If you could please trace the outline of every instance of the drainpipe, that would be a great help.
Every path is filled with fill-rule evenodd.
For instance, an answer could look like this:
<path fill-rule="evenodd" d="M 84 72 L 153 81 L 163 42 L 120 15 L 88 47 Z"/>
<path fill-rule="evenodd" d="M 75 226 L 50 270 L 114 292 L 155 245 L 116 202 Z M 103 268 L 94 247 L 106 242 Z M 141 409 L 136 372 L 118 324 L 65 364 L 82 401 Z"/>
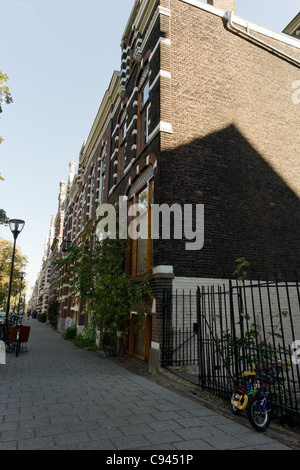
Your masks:
<path fill-rule="evenodd" d="M 231 28 L 236 31 L 263 45 L 268 48 L 277 53 L 296 64 L 296 65 L 300 66 L 300 61 L 291 56 L 288 55 L 278 49 L 254 36 L 249 32 L 249 24 L 247 24 L 247 31 L 245 31 L 239 28 L 233 24 L 233 20 L 235 15 L 233 11 L 230 11 L 226 13 L 226 14 Z"/>

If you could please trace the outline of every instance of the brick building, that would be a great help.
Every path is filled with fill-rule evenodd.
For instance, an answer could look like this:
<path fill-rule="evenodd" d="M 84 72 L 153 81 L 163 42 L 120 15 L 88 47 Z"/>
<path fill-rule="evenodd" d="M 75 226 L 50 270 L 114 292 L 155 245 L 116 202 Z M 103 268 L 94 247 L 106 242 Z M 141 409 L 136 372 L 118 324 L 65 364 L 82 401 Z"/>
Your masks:
<path fill-rule="evenodd" d="M 88 137 L 83 145 L 79 156 L 78 169 L 69 182 L 65 204 L 64 234 L 65 246 L 78 240 L 88 218 L 96 220 L 96 206 L 102 202 L 115 203 L 125 194 L 130 202 L 144 203 L 146 217 L 151 218 L 150 204 L 204 206 L 204 246 L 198 250 L 186 250 L 187 239 L 138 240 L 133 242 L 130 272 L 134 279 L 151 270 L 151 280 L 154 297 L 144 330 L 133 336 L 130 351 L 145 360 L 157 356 L 161 344 L 162 306 L 162 292 L 165 287 L 173 288 L 187 286 L 192 289 L 209 280 L 226 280 L 232 276 L 235 259 L 243 255 L 250 262 L 254 275 L 263 275 L 266 271 L 279 273 L 298 269 L 300 262 L 299 242 L 300 236 L 300 162 L 298 154 L 300 141 L 300 110 L 293 99 L 296 84 L 300 78 L 300 42 L 292 29 L 284 34 L 272 31 L 235 16 L 235 0 L 210 0 L 206 3 L 198 0 L 136 0 L 122 38 L 120 72 L 114 72 Z M 60 329 L 70 322 L 83 323 L 81 299 L 70 299 L 67 285 L 62 282 L 60 288 Z M 144 260 L 151 258 L 151 266 Z"/>
<path fill-rule="evenodd" d="M 59 272 L 58 267 L 55 262 L 60 255 L 60 247 L 63 240 L 63 232 L 65 208 L 64 204 L 66 195 L 66 184 L 64 181 L 60 181 L 59 185 L 58 204 L 57 214 L 51 216 L 49 233 L 45 240 L 44 249 L 40 272 L 38 274 L 36 282 L 31 295 L 30 310 L 35 310 L 38 314 L 43 313 L 47 313 L 50 303 L 57 300 L 58 296 L 59 282 Z"/>

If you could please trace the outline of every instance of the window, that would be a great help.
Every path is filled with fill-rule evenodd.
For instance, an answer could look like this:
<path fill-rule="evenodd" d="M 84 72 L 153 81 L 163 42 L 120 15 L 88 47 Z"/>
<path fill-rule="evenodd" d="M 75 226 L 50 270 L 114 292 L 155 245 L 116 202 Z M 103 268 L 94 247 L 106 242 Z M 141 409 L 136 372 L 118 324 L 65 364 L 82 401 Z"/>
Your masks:
<path fill-rule="evenodd" d="M 98 160 L 98 203 L 102 205 L 104 198 L 104 184 L 105 168 L 106 148 L 106 144 L 105 144 L 102 150 L 101 155 Z"/>
<path fill-rule="evenodd" d="M 117 181 L 119 181 L 123 174 L 124 168 L 124 163 L 126 160 L 126 154 L 125 156 L 126 148 L 127 124 L 127 115 L 125 110 L 122 115 L 120 120 L 119 141 L 118 165 L 117 176 Z"/>
<path fill-rule="evenodd" d="M 143 238 L 139 238 L 137 241 L 136 254 L 136 273 L 139 274 L 146 272 L 147 250 L 147 242 L 148 240 L 144 237 L 148 237 L 148 185 L 136 196 L 136 202 L 140 210 L 139 219 L 139 225 L 140 225 L 139 229 Z"/>
<path fill-rule="evenodd" d="M 91 172 L 91 174 L 89 178 L 89 191 L 88 202 L 89 206 L 88 214 L 87 214 L 90 220 L 92 218 L 93 208 L 94 190 L 95 182 L 95 178 L 94 167 Z"/>
<path fill-rule="evenodd" d="M 130 238 L 131 249 L 128 261 L 128 270 L 133 277 L 148 273 L 152 265 L 152 251 L 151 228 L 151 206 L 154 202 L 153 198 L 154 192 L 154 185 L 153 178 L 151 178 L 133 196 L 129 198 L 129 206 L 131 209 L 133 204 L 135 204 L 135 208 L 138 208 L 138 212 L 133 215 L 131 214 L 129 218 L 129 224 L 131 224 L 135 221 L 135 228 L 134 233 L 138 233 L 137 239 Z"/>
<path fill-rule="evenodd" d="M 150 107 L 149 98 L 149 70 L 150 69 L 146 68 L 143 73 L 139 85 L 139 97 L 138 104 L 139 108 L 138 119 L 138 152 L 142 151 L 147 144 L 149 139 L 149 111 Z"/>
<path fill-rule="evenodd" d="M 132 45 L 130 51 L 130 72 L 132 71 L 134 64 L 134 56 L 136 51 L 137 41 L 135 40 Z"/>
<path fill-rule="evenodd" d="M 81 195 L 81 208 L 80 225 L 80 232 L 82 232 L 84 224 L 84 215 L 85 197 L 85 186 Z"/>

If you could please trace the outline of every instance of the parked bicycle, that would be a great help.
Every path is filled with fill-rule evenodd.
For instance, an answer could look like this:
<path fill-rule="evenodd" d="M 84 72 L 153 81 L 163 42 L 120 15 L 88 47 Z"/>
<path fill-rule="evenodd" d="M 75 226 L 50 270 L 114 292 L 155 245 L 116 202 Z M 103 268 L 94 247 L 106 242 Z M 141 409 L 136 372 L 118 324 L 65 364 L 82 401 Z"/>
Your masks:
<path fill-rule="evenodd" d="M 0 340 L 4 342 L 6 346 L 6 352 L 11 353 L 15 351 L 17 357 L 18 356 L 22 345 L 27 352 L 27 344 L 31 328 L 28 326 L 23 326 L 22 322 L 23 320 L 23 315 L 14 314 L 9 316 L 8 322 L 0 326 Z"/>
<path fill-rule="evenodd" d="M 250 396 L 255 393 L 256 372 L 244 371 L 243 374 L 246 377 L 248 377 L 248 384 L 246 385 L 240 384 L 236 386 L 231 398 L 231 403 L 232 407 L 231 409 L 233 414 L 237 415 L 242 411 L 246 410 Z M 255 370 L 255 365 L 253 367 Z"/>
<path fill-rule="evenodd" d="M 249 378 L 248 385 L 246 386 L 241 384 L 236 386 L 231 398 L 232 410 L 233 414 L 237 414 L 241 411 L 247 410 L 248 419 L 253 428 L 259 432 L 264 432 L 269 427 L 271 419 L 271 413 L 269 397 L 267 393 L 267 384 L 274 383 L 279 379 L 275 377 L 272 371 L 273 367 L 277 365 L 286 365 L 290 366 L 291 362 L 277 361 L 268 366 L 261 366 L 260 364 L 256 364 L 253 366 L 255 371 L 257 370 L 260 376 L 260 383 L 257 385 L 257 372 L 244 371 L 243 375 Z"/>
<path fill-rule="evenodd" d="M 11 324 L 11 320 L 9 316 L 8 321 L 4 320 L 4 321 L 0 326 L 0 340 L 4 342 L 6 346 L 6 352 L 11 352 L 10 343 L 10 336 L 9 329 Z"/>
<path fill-rule="evenodd" d="M 21 333 L 23 326 L 22 321 L 22 317 L 17 317 L 16 325 L 15 329 L 16 332 L 14 345 L 16 353 L 16 357 L 17 357 L 20 351 L 21 347 Z"/>

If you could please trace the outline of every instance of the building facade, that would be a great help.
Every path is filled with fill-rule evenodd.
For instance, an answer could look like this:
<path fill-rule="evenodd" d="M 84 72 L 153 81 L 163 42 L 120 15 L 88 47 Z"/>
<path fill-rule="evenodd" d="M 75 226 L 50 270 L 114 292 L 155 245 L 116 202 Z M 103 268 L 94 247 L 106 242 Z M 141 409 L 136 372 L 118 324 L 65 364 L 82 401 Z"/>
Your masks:
<path fill-rule="evenodd" d="M 42 260 L 41 267 L 31 294 L 30 307 L 31 312 L 35 311 L 39 314 L 48 312 L 50 303 L 58 300 L 59 278 L 59 269 L 56 263 L 57 259 L 60 257 L 61 249 L 61 244 L 63 240 L 63 232 L 65 208 L 66 186 L 65 182 L 61 181 L 59 185 L 58 208 L 56 215 L 51 216 L 49 233 L 45 240 L 44 248 L 44 252 Z"/>
<path fill-rule="evenodd" d="M 151 204 L 170 207 L 170 237 L 159 236 L 133 242 L 128 268 L 133 279 L 150 273 L 153 298 L 144 330 L 133 335 L 128 351 L 147 361 L 158 361 L 162 340 L 163 289 L 189 288 L 195 291 L 196 285 L 227 280 L 232 276 L 235 259 L 242 256 L 248 260 L 255 276 L 263 276 L 265 272 L 290 272 L 300 266 L 300 210 L 299 109 L 293 100 L 293 91 L 300 76 L 300 42 L 296 36 L 274 32 L 236 16 L 234 0 L 211 0 L 206 3 L 198 0 L 136 0 L 122 38 L 120 72 L 114 72 L 90 132 L 80 151 L 77 173 L 73 172 L 66 191 L 63 240 L 66 246 L 79 240 L 84 227 L 96 218 L 96 207 L 103 202 L 115 204 L 121 196 L 127 196 L 129 205 L 139 202 L 144 208 L 143 217 L 151 220 Z M 60 302 L 60 329 L 71 323 L 83 324 L 81 299 L 72 299 L 61 274 L 59 298 Z M 188 206 L 192 209 L 193 225 L 189 232 L 182 230 L 184 237 L 174 237 L 173 229 L 178 222 L 184 227 L 183 213 L 175 210 Z M 197 244 L 197 222 L 204 231 L 204 243 Z M 196 207 L 202 210 L 197 220 Z"/>

